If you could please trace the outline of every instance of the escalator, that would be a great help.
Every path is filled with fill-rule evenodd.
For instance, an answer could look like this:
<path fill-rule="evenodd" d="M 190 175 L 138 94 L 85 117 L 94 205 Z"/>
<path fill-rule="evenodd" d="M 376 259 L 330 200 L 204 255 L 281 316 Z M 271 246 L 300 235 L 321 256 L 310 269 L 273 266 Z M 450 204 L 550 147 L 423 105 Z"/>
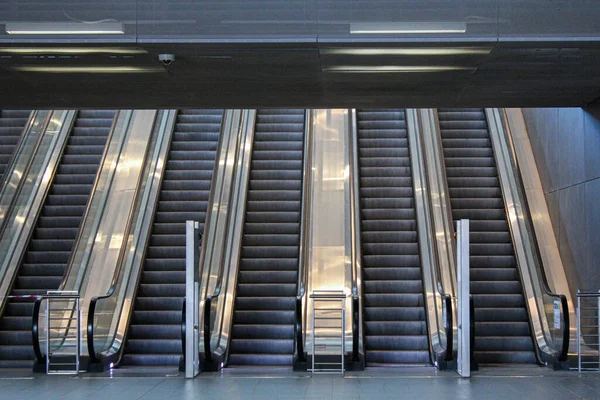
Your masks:
<path fill-rule="evenodd" d="M 9 162 L 22 134 L 29 117 L 31 111 L 27 110 L 0 110 L 0 182 L 2 181 L 6 167 Z"/>
<path fill-rule="evenodd" d="M 363 296 L 363 320 L 365 336 L 366 365 L 420 363 L 430 364 L 429 344 L 424 303 L 422 275 L 419 251 L 409 148 L 404 110 L 357 110 L 357 117 L 359 182 L 360 190 Z"/>
<path fill-rule="evenodd" d="M 470 219 L 470 266 L 471 292 L 474 302 L 475 341 L 474 352 L 475 361 L 482 363 L 536 363 L 529 321 L 510 233 L 484 109 L 439 109 L 438 113 L 453 220 Z"/>
<path fill-rule="evenodd" d="M 181 338 L 182 306 L 185 296 L 185 222 L 189 220 L 200 221 L 200 231 L 203 232 L 223 114 L 223 110 L 181 110 L 178 114 L 160 192 L 137 294 L 134 304 L 123 357 L 123 365 L 166 366 L 177 366 L 182 355 Z"/>
<path fill-rule="evenodd" d="M 11 295 L 27 295 L 44 294 L 49 290 L 56 290 L 61 283 L 71 255 L 87 205 L 115 115 L 115 111 L 81 110 L 78 114 L 34 229 L 11 291 Z M 30 367 L 33 357 L 31 322 L 33 300 L 18 299 L 7 302 L 0 324 L 0 367 Z"/>
<path fill-rule="evenodd" d="M 242 242 L 228 364 L 233 365 L 292 365 L 294 346 L 295 298 L 297 291 L 297 285 L 302 184 L 305 110 L 258 110 L 256 120 Z"/>

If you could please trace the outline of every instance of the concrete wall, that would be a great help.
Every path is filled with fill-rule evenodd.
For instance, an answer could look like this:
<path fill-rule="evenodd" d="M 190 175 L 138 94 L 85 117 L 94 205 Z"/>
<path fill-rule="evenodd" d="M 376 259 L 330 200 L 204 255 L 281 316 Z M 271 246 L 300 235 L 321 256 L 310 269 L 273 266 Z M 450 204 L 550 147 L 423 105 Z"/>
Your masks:
<path fill-rule="evenodd" d="M 523 109 L 526 123 L 552 222 L 571 291 L 574 295 L 578 289 L 589 291 L 600 291 L 600 106 L 589 109 L 566 108 Z"/>

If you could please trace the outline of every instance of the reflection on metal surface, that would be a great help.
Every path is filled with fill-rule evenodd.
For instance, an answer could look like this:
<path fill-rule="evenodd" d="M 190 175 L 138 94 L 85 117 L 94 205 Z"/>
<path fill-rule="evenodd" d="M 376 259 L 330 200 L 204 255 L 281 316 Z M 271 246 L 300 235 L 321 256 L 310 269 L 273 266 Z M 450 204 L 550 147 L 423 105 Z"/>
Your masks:
<path fill-rule="evenodd" d="M 218 153 L 218 166 L 214 174 L 214 180 L 209 207 L 211 211 L 207 216 L 199 265 L 200 303 L 198 308 L 200 325 L 199 340 L 199 351 L 204 355 L 205 369 L 218 363 L 221 367 L 226 358 L 233 316 L 234 294 L 236 285 L 246 199 L 256 114 L 256 110 L 226 110 Z"/>
<path fill-rule="evenodd" d="M 147 139 L 152 136 L 152 130 L 157 112 L 153 110 L 119 112 L 114 132 L 107 147 L 107 152 L 98 176 L 98 183 L 89 204 L 90 212 L 86 214 L 82 224 L 81 232 L 74 250 L 70 265 L 61 285 L 62 290 L 79 292 L 84 321 L 86 320 L 92 298 L 103 295 L 109 291 L 115 274 L 119 267 L 121 249 L 125 246 L 136 198 L 142 185 L 143 162 L 153 141 Z M 87 326 L 83 324 L 81 335 L 84 339 L 82 350 L 87 353 Z"/>
<path fill-rule="evenodd" d="M 350 191 L 350 182 L 345 172 L 350 169 L 349 162 L 350 153 L 349 140 L 350 119 L 348 110 L 313 110 L 313 177 L 311 199 L 308 265 L 308 283 L 307 292 L 340 290 L 347 295 L 345 309 L 352 309 L 351 299 L 352 277 L 352 237 Z M 345 349 L 352 349 L 352 321 L 349 317 L 345 322 Z M 306 331 L 306 348 L 312 348 L 312 314 L 305 319 L 307 326 Z"/>
<path fill-rule="evenodd" d="M 111 276 L 110 288 L 101 296 L 90 299 L 90 307 L 84 310 L 88 313 L 86 334 L 93 331 L 93 337 L 87 339 L 88 354 L 93 362 L 103 361 L 106 365 L 117 362 L 128 325 L 133 298 L 137 287 L 137 281 L 143 262 L 143 255 L 147 238 L 149 234 L 156 201 L 164 168 L 164 159 L 168 149 L 176 116 L 176 110 L 166 110 L 164 111 L 147 111 L 153 114 L 150 120 L 156 119 L 150 138 L 145 140 L 149 149 L 142 171 L 138 171 L 139 180 L 135 202 L 130 207 L 119 211 L 110 210 L 115 213 L 126 212 L 131 220 L 127 219 L 127 232 L 123 232 L 123 241 L 119 246 L 117 262 L 112 268 L 113 274 L 105 274 Z M 138 130 L 137 135 L 144 134 L 145 128 Z M 88 279 L 88 285 L 93 286 L 93 280 Z M 136 141 L 132 138 L 131 145 L 135 146 Z M 111 257 L 109 261 L 114 263 L 115 259 Z M 140 146 L 140 152 L 145 146 Z"/>
<path fill-rule="evenodd" d="M 429 239 L 434 242 L 433 247 L 436 255 L 437 267 L 437 285 L 441 285 L 442 292 L 451 296 L 451 313 L 452 327 L 445 326 L 446 330 L 451 328 L 452 342 L 447 344 L 452 346 L 452 352 L 446 354 L 446 359 L 454 359 L 457 351 L 457 305 L 456 300 L 457 296 L 455 243 L 454 238 L 454 225 L 452 217 L 449 194 L 445 169 L 442 145 L 436 111 L 432 109 L 419 109 L 422 149 L 425 163 L 427 183 L 429 194 L 432 227 L 434 235 Z M 447 325 L 447 318 L 443 322 Z"/>
<path fill-rule="evenodd" d="M 422 137 L 424 133 L 420 128 L 418 111 L 414 109 L 406 109 L 407 130 L 409 142 L 411 167 L 412 171 L 418 239 L 422 273 L 428 332 L 430 343 L 430 352 L 431 360 L 437 365 L 446 358 L 447 342 L 444 316 L 448 310 L 444 310 L 445 304 L 445 293 L 440 293 L 439 287 L 443 287 L 441 279 L 438 275 L 439 268 L 437 264 L 431 206 L 429 196 L 429 189 L 427 179 L 428 172 L 426 168 Z"/>

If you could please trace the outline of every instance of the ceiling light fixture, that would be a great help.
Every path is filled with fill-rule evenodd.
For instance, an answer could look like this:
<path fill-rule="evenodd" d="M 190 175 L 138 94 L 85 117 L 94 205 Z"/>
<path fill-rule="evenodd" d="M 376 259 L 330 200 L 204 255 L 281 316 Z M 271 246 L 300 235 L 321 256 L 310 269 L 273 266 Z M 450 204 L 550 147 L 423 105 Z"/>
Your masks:
<path fill-rule="evenodd" d="M 94 22 L 92 23 L 82 22 L 10 22 L 5 24 L 5 29 L 8 34 L 15 35 L 90 35 L 95 34 L 99 35 L 108 34 L 124 34 L 124 28 L 122 23 L 116 22 Z"/>
<path fill-rule="evenodd" d="M 465 71 L 476 70 L 476 67 L 454 66 L 406 66 L 385 65 L 381 66 L 337 66 L 327 67 L 323 69 L 324 72 L 345 73 L 426 73 L 433 72 L 456 71 Z"/>
<path fill-rule="evenodd" d="M 54 73 L 103 73 L 107 74 L 120 73 L 153 73 L 166 72 L 162 67 L 145 67 L 123 66 L 54 66 L 16 66 L 14 67 L 10 67 L 11 70 L 22 72 Z"/>
<path fill-rule="evenodd" d="M 467 29 L 467 22 L 379 22 L 375 23 L 350 23 L 350 33 L 353 34 L 437 34 L 460 33 L 466 33 Z"/>
<path fill-rule="evenodd" d="M 457 55 L 464 55 L 489 54 L 492 50 L 491 48 L 473 47 L 461 47 L 459 48 L 340 48 L 322 49 L 321 52 L 326 55 L 346 55 L 369 56 L 405 56 L 434 56 Z"/>

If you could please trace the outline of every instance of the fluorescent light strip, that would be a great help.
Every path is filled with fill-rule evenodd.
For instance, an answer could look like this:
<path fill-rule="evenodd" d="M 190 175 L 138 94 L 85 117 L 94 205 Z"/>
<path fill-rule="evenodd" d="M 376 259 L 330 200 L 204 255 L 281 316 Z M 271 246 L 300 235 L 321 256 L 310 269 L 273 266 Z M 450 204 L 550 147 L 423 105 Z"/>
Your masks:
<path fill-rule="evenodd" d="M 101 22 L 93 23 L 71 22 L 18 22 L 14 23 L 6 23 L 5 29 L 8 34 L 21 35 L 90 35 L 97 34 L 101 35 L 106 34 L 124 34 L 124 28 L 122 23 L 116 22 Z"/>
<path fill-rule="evenodd" d="M 428 73 L 433 72 L 456 71 L 463 71 L 476 70 L 476 67 L 452 66 L 401 66 L 388 65 L 384 66 L 338 66 L 328 67 L 323 69 L 324 72 L 345 73 Z"/>
<path fill-rule="evenodd" d="M 388 22 L 383 22 L 379 23 L 350 23 L 350 33 L 353 34 L 437 34 L 460 33 L 466 33 L 468 25 L 464 22 Z"/>
<path fill-rule="evenodd" d="M 11 70 L 22 72 L 56 73 L 104 73 L 108 74 L 117 73 L 155 73 L 166 72 L 162 67 L 137 67 L 127 66 L 87 67 L 63 66 L 17 66 L 15 67 L 10 67 Z"/>
<path fill-rule="evenodd" d="M 398 55 L 421 56 L 467 55 L 488 54 L 491 52 L 492 48 L 473 48 L 463 47 L 461 48 L 345 48 L 323 49 L 320 52 L 326 55 L 346 55 L 369 56 L 391 56 Z"/>
<path fill-rule="evenodd" d="M 147 50 L 132 48 L 108 48 L 104 47 L 92 48 L 94 47 L 86 48 L 75 48 L 73 47 L 65 48 L 45 47 L 13 48 L 0 48 L 0 54 L 67 54 L 71 55 L 84 54 L 147 54 Z"/>

